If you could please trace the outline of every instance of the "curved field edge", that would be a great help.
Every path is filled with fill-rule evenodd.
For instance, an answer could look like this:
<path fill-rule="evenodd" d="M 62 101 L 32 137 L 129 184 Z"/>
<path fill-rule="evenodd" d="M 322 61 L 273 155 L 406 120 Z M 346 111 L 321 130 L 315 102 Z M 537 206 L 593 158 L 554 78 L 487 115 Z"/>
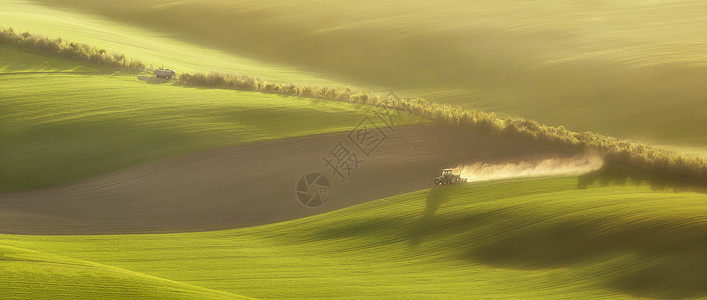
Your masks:
<path fill-rule="evenodd" d="M 173 84 L 152 84 L 122 73 L 104 74 L 83 74 L 94 70 L 66 59 L 50 57 L 14 47 L 0 46 L 0 52 L 11 55 L 1 57 L 6 75 L 1 75 L 0 88 L 4 91 L 0 97 L 0 138 L 3 142 L 0 146 L 0 191 L 24 190 L 66 183 L 175 155 L 230 145 L 353 129 L 373 107 L 359 104 L 325 101 L 309 98 L 262 93 L 196 88 Z M 426 122 L 423 118 L 402 116 L 398 121 L 399 125 Z"/>
<path fill-rule="evenodd" d="M 606 186 L 594 185 L 578 190 L 577 178 L 563 177 L 480 182 L 460 186 L 431 189 L 387 198 L 316 216 L 269 225 L 232 230 L 194 233 L 99 236 L 32 236 L 0 235 L 2 244 L 26 248 L 122 268 L 207 288 L 260 298 L 278 297 L 295 298 L 330 297 L 363 298 L 429 297 L 444 298 L 572 298 L 576 299 L 648 297 L 655 298 L 707 298 L 707 261 L 703 255 L 707 250 L 707 194 L 655 189 L 644 182 L 629 180 L 622 186 L 605 180 Z"/>
<path fill-rule="evenodd" d="M 251 299 L 234 294 L 199 287 L 100 264 L 0 244 L 0 280 L 2 284 L 0 291 L 0 297 L 4 299 L 37 299 L 41 298 L 102 299 L 146 298 L 181 299 Z"/>
<path fill-rule="evenodd" d="M 481 131 L 489 134 L 507 136 L 530 140 L 542 144 L 557 145 L 597 151 L 612 161 L 629 164 L 646 171 L 659 173 L 701 183 L 707 183 L 707 159 L 695 156 L 690 156 L 652 147 L 629 140 L 622 140 L 588 131 L 580 133 L 568 130 L 563 126 L 554 127 L 518 117 L 499 118 L 495 114 L 449 106 L 427 101 L 420 98 L 400 98 L 393 94 L 385 96 L 357 91 L 350 88 L 337 88 L 296 84 L 271 83 L 248 75 L 212 73 L 208 74 L 198 73 L 194 74 L 184 73 L 179 76 L 178 82 L 189 85 L 236 89 L 334 100 L 369 104 L 390 109 L 401 110 L 458 127 Z M 111 65 L 115 63 L 115 56 L 107 55 L 105 51 L 92 47 L 74 48 L 72 44 L 59 39 L 55 40 L 33 36 L 28 33 L 16 33 L 12 28 L 4 29 L 0 30 L 0 41 L 23 47 L 35 48 L 50 53 L 62 55 L 69 53 L 71 57 Z M 131 61 L 131 64 L 142 66 L 142 63 Z"/>

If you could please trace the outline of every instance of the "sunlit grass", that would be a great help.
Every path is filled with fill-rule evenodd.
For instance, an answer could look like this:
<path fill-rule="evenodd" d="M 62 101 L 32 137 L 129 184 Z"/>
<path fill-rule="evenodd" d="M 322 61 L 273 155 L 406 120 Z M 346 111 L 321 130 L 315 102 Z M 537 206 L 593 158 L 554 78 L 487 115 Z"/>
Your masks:
<path fill-rule="evenodd" d="M 301 68 L 297 68 L 284 64 L 268 63 L 183 41 L 170 33 L 143 28 L 128 24 L 112 21 L 87 13 L 49 8 L 24 0 L 0 0 L 0 27 L 12 27 L 19 31 L 40 34 L 53 39 L 61 37 L 66 40 L 82 43 L 86 43 L 99 48 L 108 49 L 124 54 L 128 57 L 143 61 L 147 67 L 157 68 L 163 65 L 181 72 L 209 71 L 238 72 L 285 82 L 300 82 L 323 83 L 342 87 L 343 84 Z"/>
<path fill-rule="evenodd" d="M 37 72 L 58 73 L 88 73 L 92 72 L 97 73 L 102 70 L 88 64 L 81 64 L 74 61 L 63 59 L 58 59 L 35 51 L 19 49 L 8 45 L 0 45 L 0 76 L 12 73 L 33 73 Z"/>
<path fill-rule="evenodd" d="M 175 155 L 217 147 L 281 138 L 353 129 L 368 111 L 369 107 L 353 104 L 263 93 L 185 87 L 174 84 L 154 84 L 139 80 L 133 75 L 64 74 L 63 72 L 92 69 L 60 59 L 43 57 L 44 64 L 38 64 L 41 68 L 23 64 L 22 60 L 35 61 L 39 55 L 24 50 L 0 47 L 0 51 L 10 54 L 14 62 L 5 65 L 5 71 L 14 73 L 2 75 L 0 102 L 0 191 L 28 189 L 70 182 Z M 400 121 L 400 125 L 423 121 L 414 116 Z M 61 73 L 55 74 L 22 74 L 34 70 Z"/>
<path fill-rule="evenodd" d="M 258 227 L 223 231 L 179 234 L 53 237 L 0 235 L 0 297 L 39 298 L 54 296 L 97 298 L 121 297 L 198 298 L 236 297 L 230 293 L 261 298 L 496 298 L 581 299 L 646 297 L 659 298 L 706 298 L 707 197 L 702 193 L 655 190 L 656 186 L 609 185 L 577 190 L 576 178 L 544 178 L 478 183 L 401 195 L 309 218 Z M 705 32 L 703 7 L 697 1 L 619 1 L 601 4 L 553 1 L 446 3 L 414 1 L 405 6 L 394 3 L 251 2 L 197 1 L 162 3 L 103 2 L 96 10 L 126 23 L 111 22 L 91 14 L 52 9 L 22 1 L 1 0 L 0 25 L 80 41 L 181 70 L 241 72 L 289 82 L 303 81 L 341 85 L 333 79 L 382 85 L 435 100 L 539 119 L 544 122 L 693 148 L 697 153 L 706 143 L 703 77 Z M 0 190 L 24 189 L 72 181 L 168 156 L 219 146 L 352 128 L 363 114 L 354 105 L 277 95 L 150 84 L 125 75 L 17 74 L 24 72 L 94 72 L 92 68 L 62 60 L 37 57 L 34 53 L 0 47 L 0 73 L 0 93 Z M 143 24 L 153 30 L 125 24 Z"/>
<path fill-rule="evenodd" d="M 437 188 L 388 198 L 313 217 L 258 227 L 212 232 L 146 235 L 90 236 L 24 236 L 0 235 L 0 243 L 112 266 L 205 288 L 259 298 L 301 298 L 324 297 L 365 298 L 531 298 L 580 299 L 645 297 L 690 298 L 707 296 L 704 230 L 707 226 L 707 195 L 691 192 L 655 191 L 644 182 L 641 186 L 593 186 L 578 191 L 576 178 L 541 178 L 477 183 L 461 186 Z"/>
<path fill-rule="evenodd" d="M 90 1 L 39 1 L 61 7 L 86 10 L 118 21 L 168 33 L 180 41 L 187 41 L 265 62 L 296 66 L 309 72 L 266 72 L 267 68 L 245 62 L 240 70 L 267 77 L 276 73 L 289 81 L 308 74 L 362 85 L 371 84 L 394 89 L 400 93 L 507 115 L 517 115 L 553 125 L 563 125 L 575 131 L 589 130 L 622 138 L 633 138 L 649 143 L 671 144 L 683 147 L 706 147 L 707 139 L 700 128 L 707 128 L 707 107 L 701 102 L 707 95 L 704 83 L 706 55 L 704 49 L 707 33 L 703 17 L 707 10 L 701 1 L 637 1 L 627 0 L 598 3 L 594 1 L 525 1 L 443 2 L 409 1 L 404 4 L 378 1 L 322 3 L 318 1 L 300 1 L 293 3 L 278 1 L 239 2 L 190 0 L 150 3 L 136 1 L 105 3 Z M 184 47 L 165 41 L 147 48 L 159 49 L 167 61 L 181 61 L 176 53 Z M 43 32 L 39 19 L 27 29 Z M 66 34 L 76 34 L 80 30 L 64 25 Z M 215 69 L 228 72 L 234 68 L 210 64 Z M 120 38 L 127 50 L 134 41 Z M 15 12 L 8 13 L 11 24 L 14 16 L 28 14 Z M 71 15 L 83 19 L 95 16 Z M 27 21 L 15 25 L 24 28 Z M 14 2 L 16 7 L 29 4 Z"/>
<path fill-rule="evenodd" d="M 74 299 L 78 298 L 87 299 L 160 298 L 165 299 L 241 299 L 239 295 L 211 290 L 126 270 L 90 262 L 73 259 L 25 249 L 0 245 L 0 278 L 2 285 L 0 292 L 0 297 L 4 299 L 33 299 L 56 298 Z"/>

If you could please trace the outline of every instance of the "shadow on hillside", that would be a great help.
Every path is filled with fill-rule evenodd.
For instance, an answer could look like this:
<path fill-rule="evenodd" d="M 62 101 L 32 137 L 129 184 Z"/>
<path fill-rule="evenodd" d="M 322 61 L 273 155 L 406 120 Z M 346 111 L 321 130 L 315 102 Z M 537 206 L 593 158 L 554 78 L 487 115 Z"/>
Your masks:
<path fill-rule="evenodd" d="M 652 190 L 659 191 L 688 192 L 697 192 L 707 194 L 707 186 L 682 180 L 667 176 L 648 172 L 636 169 L 629 166 L 620 164 L 607 162 L 601 169 L 582 175 L 578 176 L 578 189 L 585 189 L 589 186 L 596 184 L 603 186 L 622 186 L 631 185 L 635 186 L 648 185 Z"/>
<path fill-rule="evenodd" d="M 420 245 L 425 237 L 431 233 L 454 226 L 466 225 L 467 226 L 476 224 L 484 219 L 484 215 L 471 215 L 455 219 L 435 217 L 435 212 L 444 204 L 450 201 L 451 196 L 460 190 L 460 186 L 452 186 L 448 187 L 436 186 L 430 189 L 426 197 L 425 209 L 420 219 L 415 221 L 411 224 L 407 233 L 408 239 L 408 244 L 412 247 L 416 247 Z"/>
<path fill-rule="evenodd" d="M 542 220 L 516 211 L 516 207 L 503 207 L 492 211 L 476 212 L 471 211 L 438 213 L 440 207 L 449 202 L 452 195 L 458 195 L 457 187 L 438 187 L 430 190 L 427 195 L 424 211 L 416 217 L 410 216 L 383 217 L 351 222 L 343 222 L 341 226 L 323 228 L 313 233 L 318 239 L 361 239 L 355 248 L 346 251 L 368 250 L 372 248 L 395 243 L 406 243 L 412 251 L 430 251 L 429 247 L 437 249 L 441 255 L 475 264 L 479 263 L 501 268 L 523 270 L 552 269 L 593 265 L 593 275 L 603 280 L 605 288 L 638 297 L 673 298 L 707 297 L 707 223 L 702 219 L 644 219 L 632 222 L 610 218 L 574 219 L 561 222 Z"/>
<path fill-rule="evenodd" d="M 560 223 L 543 226 L 526 226 L 514 234 L 501 234 L 498 240 L 474 247 L 462 256 L 466 259 L 504 268 L 519 269 L 539 269 L 563 267 L 613 259 L 620 260 L 621 269 L 603 270 L 598 275 L 608 279 L 606 283 L 608 288 L 641 297 L 678 298 L 707 296 L 707 227 L 704 222 L 689 222 L 685 220 L 665 221 L 647 221 L 632 223 L 611 224 L 611 219 Z M 524 226 L 519 221 L 517 226 Z"/>
<path fill-rule="evenodd" d="M 416 248 L 426 240 L 433 240 L 441 235 L 461 234 L 490 221 L 494 213 L 485 212 L 472 214 L 466 213 L 449 213 L 442 216 L 435 216 L 436 211 L 444 204 L 448 202 L 453 194 L 457 187 L 434 187 L 427 194 L 424 213 L 421 217 L 406 216 L 369 218 L 362 220 L 347 221 L 336 227 L 328 227 L 312 232 L 316 237 L 322 239 L 336 239 L 356 237 L 367 240 L 366 244 L 362 243 L 360 248 L 370 247 L 399 242 L 406 242 L 410 248 Z"/>

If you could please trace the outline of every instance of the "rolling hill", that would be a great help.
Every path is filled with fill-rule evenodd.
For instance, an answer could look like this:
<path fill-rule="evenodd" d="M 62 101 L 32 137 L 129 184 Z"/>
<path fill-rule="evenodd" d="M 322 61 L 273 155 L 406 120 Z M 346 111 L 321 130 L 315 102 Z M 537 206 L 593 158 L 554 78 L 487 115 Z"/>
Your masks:
<path fill-rule="evenodd" d="M 118 299 L 127 297 L 134 298 L 227 299 L 251 299 L 233 294 L 211 290 L 103 265 L 20 248 L 0 245 L 0 279 L 3 283 L 3 287 L 0 291 L 0 296 L 4 299 L 28 299 L 45 298 L 51 295 L 52 298 L 75 298 L 87 299 L 91 298 Z"/>
<path fill-rule="evenodd" d="M 629 180 L 622 185 L 605 177 L 584 189 L 578 189 L 577 178 L 555 177 L 481 182 L 455 187 L 435 188 L 387 198 L 311 217 L 263 226 L 222 231 L 166 234 L 75 236 L 40 236 L 0 235 L 3 251 L 12 246 L 128 270 L 194 286 L 258 298 L 410 298 L 535 298 L 539 299 L 596 298 L 620 299 L 640 297 L 661 298 L 707 298 L 705 232 L 707 225 L 707 199 L 704 193 L 656 190 L 647 182 Z M 8 263 L 0 260 L 0 269 Z M 11 251 L 6 257 L 16 257 Z"/>
<path fill-rule="evenodd" d="M 368 112 L 370 108 L 360 105 L 270 94 L 186 87 L 173 84 L 155 84 L 138 80 L 135 75 L 116 73 L 72 62 L 6 46 L 0 46 L 1 81 L 0 122 L 0 137 L 3 141 L 1 146 L 0 191 L 28 189 L 70 182 L 175 155 L 224 146 L 256 141 L 353 129 Z M 404 116 L 399 125 L 426 121 L 421 118 Z"/>
<path fill-rule="evenodd" d="M 140 81 L 135 74 L 45 55 L 0 44 L 0 298 L 161 298 L 214 299 L 253 298 L 440 299 L 560 299 L 707 298 L 707 192 L 704 188 L 610 167 L 585 175 L 503 179 L 429 188 L 438 169 L 476 162 L 482 166 L 575 154 L 573 149 L 535 145 L 523 140 L 454 129 L 416 116 L 403 117 L 382 145 L 347 182 L 335 182 L 331 201 L 322 209 L 303 207 L 295 199 L 294 181 L 305 172 L 322 170 L 322 157 L 368 116 L 371 106 L 320 99 Z M 534 118 L 542 122 L 632 138 L 705 154 L 704 99 L 703 7 L 697 1 L 544 2 L 528 0 L 509 2 L 411 1 L 407 7 L 394 2 L 331 3 L 319 1 L 224 1 L 120 2 L 0 0 L 0 25 L 117 50 L 149 64 L 170 66 L 180 72 L 209 71 L 241 72 L 277 81 L 355 87 L 426 96 L 431 100 Z"/>
<path fill-rule="evenodd" d="M 389 1 L 341 2 L 301 1 L 294 3 L 279 1 L 173 1 L 146 3 L 134 1 L 106 3 L 91 1 L 39 1 L 54 10 L 77 10 L 107 17 L 117 22 L 144 27 L 187 41 L 258 61 L 296 67 L 312 74 L 362 86 L 373 85 L 388 88 L 412 96 L 424 96 L 429 100 L 534 119 L 546 124 L 561 125 L 576 131 L 593 131 L 704 155 L 707 139 L 701 129 L 707 127 L 705 99 L 705 36 L 704 17 L 706 8 L 701 1 L 539 1 L 535 0 L 480 2 L 471 3 L 450 0 L 440 2 L 412 1 L 404 5 Z M 33 25 L 29 30 L 56 34 Z M 181 47 L 175 46 L 163 51 L 165 56 Z M 244 71 L 267 76 L 257 68 Z"/>

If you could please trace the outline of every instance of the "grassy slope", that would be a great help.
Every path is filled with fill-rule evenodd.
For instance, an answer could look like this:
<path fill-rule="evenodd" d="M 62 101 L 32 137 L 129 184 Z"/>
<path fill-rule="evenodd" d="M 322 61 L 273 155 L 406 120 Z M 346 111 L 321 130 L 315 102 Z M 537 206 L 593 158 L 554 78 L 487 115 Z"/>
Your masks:
<path fill-rule="evenodd" d="M 104 264 L 202 287 L 260 298 L 276 297 L 285 298 L 305 297 L 388 298 L 431 297 L 442 298 L 544 298 L 581 299 L 642 297 L 707 297 L 707 269 L 705 231 L 707 227 L 707 195 L 690 192 L 658 192 L 646 186 L 591 186 L 585 190 L 576 190 L 577 178 L 542 178 L 475 183 L 464 186 L 440 188 L 401 195 L 313 217 L 258 227 L 223 231 L 179 234 L 57 237 L 0 235 L 0 243 Z"/>
<path fill-rule="evenodd" d="M 344 85 L 330 79 L 325 79 L 312 72 L 284 64 L 280 65 L 258 61 L 178 40 L 175 36 L 167 32 L 156 31 L 107 20 L 95 15 L 73 11 L 66 11 L 44 7 L 25 0 L 0 0 L 0 27 L 15 27 L 20 32 L 28 31 L 33 33 L 45 35 L 50 38 L 62 38 L 69 41 L 86 43 L 93 46 L 125 54 L 127 57 L 141 60 L 149 67 L 157 68 L 161 65 L 175 69 L 179 72 L 214 71 L 246 73 L 255 76 L 261 76 L 265 79 L 286 82 L 318 83 L 336 86 Z"/>
<path fill-rule="evenodd" d="M 260 93 L 194 88 L 168 84 L 153 84 L 125 75 L 68 74 L 64 72 L 91 71 L 90 67 L 78 65 L 65 60 L 40 56 L 33 52 L 0 46 L 0 65 L 4 73 L 0 84 L 0 141 L 0 191 L 35 188 L 77 180 L 174 155 L 216 147 L 272 139 L 352 129 L 367 112 L 366 106 Z M 416 117 L 404 120 L 401 124 L 422 121 Z M 59 73 L 26 74 L 36 70 Z M 41 62 L 35 66 L 29 62 Z"/>
<path fill-rule="evenodd" d="M 224 296 L 194 286 L 258 297 L 290 297 L 333 296 L 384 298 L 413 296 L 455 298 L 482 295 L 486 298 L 585 298 L 642 296 L 655 297 L 707 297 L 707 262 L 705 258 L 706 196 L 702 194 L 658 192 L 645 187 L 593 187 L 587 190 L 575 190 L 576 180 L 572 178 L 543 179 L 477 183 L 468 186 L 417 192 L 386 199 L 319 216 L 261 227 L 216 232 L 160 235 L 57 237 L 0 235 L 0 254 L 9 259 L 0 260 L 0 277 L 15 287 L 1 292 L 29 291 L 26 282 L 48 282 L 37 293 L 55 294 L 76 291 L 75 286 L 104 295 L 125 290 L 112 288 L 122 284 L 146 287 L 135 292 L 137 296 L 170 297 L 174 294 L 145 294 L 185 290 L 196 298 Z M 275 113 L 286 118 L 300 116 L 304 135 L 312 101 L 268 95 L 185 88 L 136 82 L 133 77 L 111 76 L 13 74 L 2 76 L 2 89 L 0 139 L 12 141 L 0 148 L 3 165 L 24 158 L 23 167 L 37 165 L 70 171 L 90 166 L 68 162 L 114 159 L 135 148 L 134 155 L 141 156 L 195 144 L 202 146 L 272 137 L 272 132 L 291 133 L 276 122 L 262 121 L 257 112 L 265 106 L 283 108 Z M 335 120 L 361 117 L 343 104 L 315 102 Z M 80 70 L 66 62 L 49 61 L 41 72 Z M 88 157 L 80 151 L 93 144 L 101 151 L 115 151 L 121 155 Z M 2 71 L 20 73 L 35 69 L 32 64 L 20 65 Z M 224 108 L 235 109 L 234 115 L 216 117 Z M 343 121 L 315 128 L 355 125 Z M 138 99 L 133 96 L 135 92 L 152 96 Z M 16 258 L 47 262 L 18 262 Z M 194 104 L 205 110 L 195 114 Z M 46 162 L 66 165 L 47 166 Z"/>
<path fill-rule="evenodd" d="M 103 70 L 94 66 L 79 63 L 72 61 L 50 57 L 34 51 L 27 51 L 4 45 L 0 45 L 0 76 L 5 76 L 20 73 L 98 73 Z"/>
<path fill-rule="evenodd" d="M 271 62 L 302 66 L 331 78 L 346 78 L 350 82 L 375 83 L 439 101 L 508 114 L 514 114 L 579 131 L 590 130 L 613 135 L 640 139 L 646 142 L 678 146 L 696 153 L 707 153 L 707 135 L 702 134 L 707 125 L 707 107 L 702 100 L 707 96 L 704 45 L 707 35 L 704 19 L 707 7 L 700 0 L 680 1 L 536 1 L 407 1 L 405 6 L 393 1 L 340 1 L 329 3 L 314 0 L 290 2 L 276 0 L 258 1 L 188 0 L 145 3 L 135 0 L 107 3 L 84 0 L 38 1 L 84 9 L 122 21 L 169 32 L 178 38 Z"/>
<path fill-rule="evenodd" d="M 160 298 L 165 299 L 234 299 L 242 297 L 234 294 L 211 290 L 103 265 L 20 248 L 0 245 L 0 280 L 3 284 L 0 290 L 0 298 L 7 299 L 28 299 L 53 298 L 74 299 L 78 298 L 89 299 L 124 299 L 128 297 L 134 299 Z"/>

